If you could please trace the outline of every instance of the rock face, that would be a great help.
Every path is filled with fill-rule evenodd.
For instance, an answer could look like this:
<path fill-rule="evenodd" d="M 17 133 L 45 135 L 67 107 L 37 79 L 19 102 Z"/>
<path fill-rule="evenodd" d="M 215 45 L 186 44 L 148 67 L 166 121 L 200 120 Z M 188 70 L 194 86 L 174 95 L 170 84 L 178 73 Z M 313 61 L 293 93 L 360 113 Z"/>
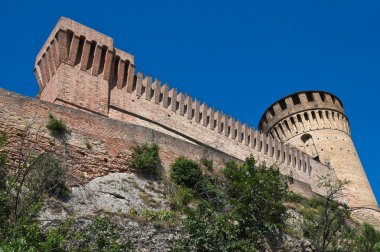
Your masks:
<path fill-rule="evenodd" d="M 71 194 L 69 198 L 61 201 L 50 199 L 47 203 L 41 215 L 41 219 L 45 220 L 64 219 L 69 215 L 80 216 L 85 216 L 94 215 L 99 212 L 116 213 L 128 213 L 132 210 L 140 211 L 145 209 L 152 210 L 161 210 L 168 209 L 168 202 L 166 198 L 165 188 L 162 183 L 144 178 L 132 173 L 112 173 L 105 176 L 96 178 L 84 185 L 71 188 Z"/>
<path fill-rule="evenodd" d="M 90 232 L 89 227 L 98 216 L 108 216 L 117 227 L 120 239 L 128 239 L 134 247 L 136 251 L 171 251 L 178 241 L 184 238 L 187 235 L 179 221 L 175 224 L 169 225 L 161 225 L 147 219 L 133 217 L 130 213 L 133 212 L 169 210 L 169 202 L 167 196 L 167 190 L 162 182 L 157 181 L 144 177 L 129 173 L 112 173 L 104 176 L 96 178 L 84 185 L 76 186 L 71 188 L 71 195 L 66 199 L 57 200 L 52 198 L 48 199 L 40 215 L 43 225 L 48 228 L 54 226 L 54 223 L 67 219 L 69 216 L 76 217 L 72 229 L 83 233 Z M 266 251 L 313 251 L 309 242 L 304 239 L 298 239 L 290 235 L 279 233 L 275 237 L 264 244 Z M 303 224 L 300 215 L 293 210 L 289 210 L 290 218 L 289 223 L 295 230 Z M 72 245 L 77 241 L 73 240 L 68 246 Z"/>
<path fill-rule="evenodd" d="M 119 236 L 129 240 L 133 247 L 134 251 L 144 252 L 167 251 L 172 251 L 173 248 L 178 240 L 179 240 L 184 236 L 183 232 L 180 227 L 158 227 L 150 223 L 142 223 L 132 220 L 116 216 L 112 218 L 112 221 L 115 222 L 118 228 Z M 93 218 L 86 218 L 82 217 L 77 219 L 73 227 L 74 230 L 82 232 L 89 232 L 88 228 L 91 224 L 93 222 Z M 68 248 L 76 242 L 74 239 L 71 244 L 68 244 Z"/>
<path fill-rule="evenodd" d="M 156 211 L 169 209 L 164 184 L 135 174 L 125 173 L 112 173 L 105 176 L 96 178 L 84 185 L 71 188 L 71 194 L 69 198 L 61 200 L 50 198 L 46 203 L 41 213 L 40 218 L 46 227 L 54 226 L 54 222 L 64 220 L 70 216 L 76 217 L 72 229 L 76 231 L 89 232 L 88 228 L 96 217 L 104 215 L 110 216 L 113 223 L 115 223 L 120 237 L 130 240 L 136 251 L 171 251 L 177 240 L 183 237 L 183 231 L 179 225 L 175 227 L 164 225 L 158 225 L 150 221 L 132 217 L 128 214 L 132 211 L 139 213 L 144 210 Z M 75 243 L 75 240 L 70 242 Z"/>

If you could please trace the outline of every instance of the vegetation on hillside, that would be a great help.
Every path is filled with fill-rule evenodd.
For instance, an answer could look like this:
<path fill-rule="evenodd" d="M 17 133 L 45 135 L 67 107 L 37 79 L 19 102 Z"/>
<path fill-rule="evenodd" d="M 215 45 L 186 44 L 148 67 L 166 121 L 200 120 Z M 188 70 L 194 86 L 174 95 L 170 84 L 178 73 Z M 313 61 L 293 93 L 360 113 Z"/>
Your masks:
<path fill-rule="evenodd" d="M 154 176 L 169 187 L 169 199 L 172 209 L 159 211 L 145 210 L 139 212 L 136 210 L 124 215 L 129 218 L 143 218 L 152 223 L 158 230 L 163 223 L 176 224 L 180 223 L 187 235 L 176 244 L 173 251 L 260 251 L 266 248 L 275 249 L 278 244 L 273 244 L 273 240 L 285 233 L 299 239 L 307 239 L 316 251 L 380 251 L 380 233 L 368 224 L 360 226 L 351 220 L 349 207 L 337 201 L 346 183 L 333 181 L 322 177 L 320 185 L 326 189 L 327 195 L 306 198 L 289 191 L 290 178 L 282 175 L 277 168 L 256 163 L 255 159 L 251 156 L 241 163 L 228 161 L 220 172 L 215 172 L 212 160 L 203 159 L 198 162 L 179 156 L 171 166 L 167 176 Z M 5 135 L 0 135 L 0 252 L 5 251 L 132 251 L 133 247 L 128 237 L 124 237 L 120 227 L 110 217 L 100 216 L 78 228 L 75 224 L 75 217 L 70 217 L 65 221 L 47 230 L 43 229 L 38 216 L 44 201 L 48 197 L 70 197 L 70 192 L 65 183 L 67 167 L 61 164 L 58 157 L 50 153 L 34 154 L 22 148 L 19 156 L 24 158 L 17 161 L 16 170 L 10 172 L 5 147 L 7 141 Z M 159 156 L 159 146 L 155 144 L 145 144 L 133 148 L 128 164 L 137 172 L 158 175 L 162 166 Z M 289 209 L 296 211 L 302 223 L 296 233 L 294 225 L 288 223 L 290 218 Z M 62 121 L 58 120 L 60 134 L 68 134 L 69 130 Z M 51 125 L 55 125 L 57 120 L 50 117 L 49 121 L 55 120 Z"/>

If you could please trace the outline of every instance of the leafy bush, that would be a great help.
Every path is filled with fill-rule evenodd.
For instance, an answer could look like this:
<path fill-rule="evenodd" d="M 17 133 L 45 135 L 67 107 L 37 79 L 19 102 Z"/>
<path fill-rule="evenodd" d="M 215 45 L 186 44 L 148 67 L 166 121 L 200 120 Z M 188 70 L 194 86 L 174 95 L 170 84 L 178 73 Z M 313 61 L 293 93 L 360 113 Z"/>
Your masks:
<path fill-rule="evenodd" d="M 376 231 L 374 227 L 367 223 L 364 223 L 360 231 L 359 235 L 356 239 L 356 243 L 355 247 L 356 251 L 367 252 L 380 252 L 380 232 Z"/>
<path fill-rule="evenodd" d="M 175 186 L 175 189 L 174 187 L 170 197 L 170 204 L 173 210 L 183 210 L 185 211 L 188 206 L 194 199 L 193 191 L 190 189 L 186 187 L 180 186 Z"/>
<path fill-rule="evenodd" d="M 132 154 L 130 159 L 128 162 L 129 166 L 137 171 L 144 172 L 148 172 L 156 174 L 158 174 L 160 169 L 161 161 L 159 157 L 159 146 L 154 143 L 150 144 L 146 143 L 145 144 L 136 146 L 132 148 Z"/>
<path fill-rule="evenodd" d="M 43 153 L 36 158 L 33 162 L 33 166 L 37 168 L 32 169 L 30 179 L 27 180 L 28 186 L 29 189 L 34 191 L 41 190 L 41 189 L 48 193 L 51 196 L 66 196 L 69 194 L 69 190 L 66 186 L 65 182 L 66 172 L 66 168 L 60 164 L 60 161 L 56 157 L 51 154 Z"/>
<path fill-rule="evenodd" d="M 201 158 L 201 163 L 208 171 L 212 171 L 213 169 L 213 161 L 205 158 L 203 158 L 202 160 Z"/>
<path fill-rule="evenodd" d="M 175 161 L 171 166 L 171 178 L 176 184 L 190 188 L 194 188 L 194 187 L 200 180 L 202 176 L 202 173 L 198 164 L 195 162 L 184 157 L 180 157 L 175 160 Z"/>
<path fill-rule="evenodd" d="M 64 247 L 70 251 L 132 251 L 132 246 L 129 240 L 121 237 L 119 228 L 110 218 L 106 217 L 99 217 L 92 221 L 91 225 L 80 231 L 77 231 L 67 237 L 68 238 L 66 242 L 69 243 Z"/>
<path fill-rule="evenodd" d="M 53 136 L 63 137 L 66 135 L 71 133 L 64 121 L 62 119 L 58 119 L 56 118 L 51 114 L 49 114 L 49 117 L 48 122 L 46 126 Z"/>
<path fill-rule="evenodd" d="M 280 174 L 279 170 L 274 167 L 257 166 L 253 157 L 249 157 L 243 164 L 239 165 L 234 162 L 227 162 L 223 171 L 224 179 L 209 175 L 201 175 L 199 169 L 196 177 L 198 182 L 192 191 L 197 199 L 198 204 L 195 209 L 187 208 L 187 217 L 183 222 L 189 234 L 188 238 L 181 241 L 177 250 L 192 251 L 254 251 L 258 249 L 262 249 L 259 245 L 259 241 L 275 234 L 278 230 L 283 228 L 286 217 L 286 210 L 283 204 L 288 193 L 288 179 Z M 187 170 L 183 168 L 181 172 L 185 173 Z M 183 180 L 174 180 L 178 183 Z M 192 166 L 196 167 L 193 161 Z"/>

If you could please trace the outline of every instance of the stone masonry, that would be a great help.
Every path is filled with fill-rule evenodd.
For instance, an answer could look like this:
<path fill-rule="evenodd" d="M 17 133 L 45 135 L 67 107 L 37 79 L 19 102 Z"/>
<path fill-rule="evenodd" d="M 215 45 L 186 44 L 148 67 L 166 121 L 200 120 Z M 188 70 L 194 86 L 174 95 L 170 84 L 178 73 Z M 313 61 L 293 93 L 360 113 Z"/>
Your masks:
<path fill-rule="evenodd" d="M 278 166 L 283 174 L 290 175 L 296 180 L 294 188 L 306 194 L 323 193 L 318 186 L 318 176 L 328 176 L 333 178 L 353 180 L 352 186 L 347 193 L 349 204 L 353 206 L 369 206 L 377 208 L 377 204 L 350 137 L 348 121 L 344 113 L 343 106 L 338 98 L 326 92 L 301 92 L 285 98 L 271 106 L 265 113 L 260 123 L 258 131 L 214 108 L 197 100 L 190 96 L 139 72 L 135 74 L 134 56 L 115 48 L 113 39 L 76 22 L 62 17 L 58 22 L 37 56 L 34 70 L 40 89 L 38 96 L 40 100 L 55 103 L 54 107 L 45 103 L 32 102 L 36 108 L 43 105 L 58 111 L 64 111 L 64 118 L 69 120 L 72 126 L 79 128 L 84 136 L 94 128 L 103 127 L 103 131 L 97 132 L 100 137 L 110 134 L 107 126 L 110 121 L 116 124 L 125 123 L 118 127 L 120 136 L 128 135 L 127 131 L 135 127 L 147 132 L 153 132 L 165 139 L 162 152 L 173 151 L 169 143 L 177 142 L 186 147 L 175 150 L 176 155 L 195 156 L 188 150 L 201 148 L 223 156 L 218 158 L 221 163 L 226 157 L 241 160 L 252 154 L 260 162 Z M 97 125 L 88 121 L 81 127 L 74 115 L 91 114 Z M 125 143 L 118 145 L 119 151 L 124 151 L 125 147 L 134 143 L 127 138 Z M 116 142 L 121 140 L 114 136 Z"/>
<path fill-rule="evenodd" d="M 309 92 L 301 92 L 290 95 L 276 102 L 265 111 L 259 123 L 259 129 L 263 132 L 284 143 L 288 143 L 303 151 L 309 155 L 314 159 L 334 169 L 338 179 L 351 181 L 345 192 L 351 206 L 361 206 L 376 207 L 377 203 L 351 138 L 349 123 L 344 111 L 343 105 L 339 98 L 327 92 L 315 91 Z"/>

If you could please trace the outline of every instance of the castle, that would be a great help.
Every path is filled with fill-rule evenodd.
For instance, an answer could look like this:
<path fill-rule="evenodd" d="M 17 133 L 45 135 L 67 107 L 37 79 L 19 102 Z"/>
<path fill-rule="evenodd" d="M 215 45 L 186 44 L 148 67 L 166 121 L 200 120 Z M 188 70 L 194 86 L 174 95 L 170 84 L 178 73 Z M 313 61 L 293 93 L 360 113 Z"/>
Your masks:
<path fill-rule="evenodd" d="M 323 176 L 352 181 L 344 193 L 349 205 L 356 207 L 364 206 L 377 209 L 378 206 L 350 136 L 349 123 L 344 111 L 342 102 L 336 96 L 324 91 L 299 92 L 288 96 L 274 103 L 264 112 L 257 130 L 194 98 L 140 72 L 135 73 L 134 56 L 114 47 L 113 39 L 74 21 L 61 17 L 37 56 L 34 70 L 40 89 L 37 97 L 42 102 L 29 100 L 0 92 L 3 101 L 12 103 L 12 99 L 16 99 L 40 116 L 48 110 L 54 110 L 68 121 L 78 131 L 77 137 L 84 134 L 99 139 L 111 139 L 104 155 L 113 156 L 114 160 L 118 160 L 119 151 L 137 139 L 134 134 L 143 140 L 149 138 L 147 131 L 152 132 L 155 141 L 159 141 L 164 153 L 164 160 L 168 160 L 177 155 L 198 157 L 207 151 L 219 163 L 228 158 L 243 160 L 252 154 L 256 159 L 269 165 L 276 165 L 282 173 L 293 177 L 292 189 L 305 195 L 322 194 L 324 189 L 318 186 L 318 177 Z M 23 108 L 13 103 L 14 109 L 22 113 Z M 0 121 L 0 128 L 10 127 Z M 77 141 L 73 145 L 81 149 Z M 106 157 L 105 166 L 110 165 Z"/>

